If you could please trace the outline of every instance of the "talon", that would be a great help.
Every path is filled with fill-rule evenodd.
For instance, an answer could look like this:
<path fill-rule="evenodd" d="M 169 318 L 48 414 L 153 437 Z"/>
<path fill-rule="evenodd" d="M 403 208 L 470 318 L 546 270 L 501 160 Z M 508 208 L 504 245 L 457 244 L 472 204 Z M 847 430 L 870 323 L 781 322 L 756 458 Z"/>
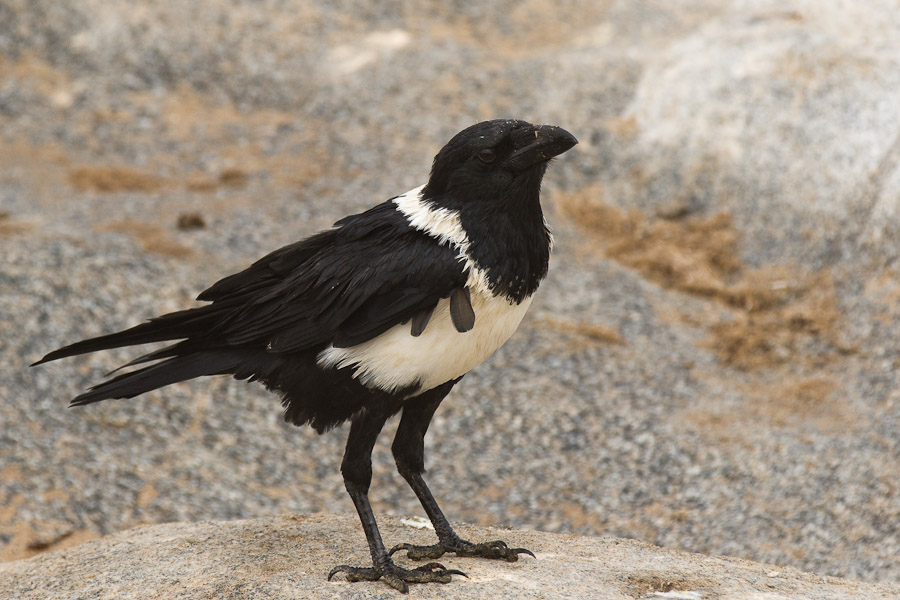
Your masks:
<path fill-rule="evenodd" d="M 472 555 L 495 559 L 502 559 L 508 562 L 517 562 L 519 554 L 527 554 L 535 558 L 535 556 L 530 550 L 523 548 L 510 548 L 507 543 L 499 540 L 475 545 L 466 553 Z"/>
<path fill-rule="evenodd" d="M 452 569 L 450 570 L 446 570 L 447 575 L 453 575 L 453 574 L 462 576 L 468 579 L 469 579 L 469 576 L 465 573 L 460 570 L 456 569 Z"/>
<path fill-rule="evenodd" d="M 410 544 L 406 543 L 401 543 L 396 545 L 388 552 L 388 556 L 393 556 L 394 553 L 401 550 L 408 550 L 414 547 Z"/>
<path fill-rule="evenodd" d="M 353 568 L 347 565 L 338 565 L 333 568 L 328 574 L 327 579 L 329 582 L 337 573 Z"/>
<path fill-rule="evenodd" d="M 526 554 L 536 559 L 536 558 L 535 554 L 531 551 L 525 548 L 515 548 L 511 551 L 518 553 L 516 554 Z"/>
<path fill-rule="evenodd" d="M 345 573 L 345 578 L 348 582 L 371 581 L 377 581 L 383 575 L 372 567 L 354 567 L 347 565 L 338 565 L 332 569 L 329 573 L 327 580 L 330 581 L 337 573 L 341 572 Z"/>

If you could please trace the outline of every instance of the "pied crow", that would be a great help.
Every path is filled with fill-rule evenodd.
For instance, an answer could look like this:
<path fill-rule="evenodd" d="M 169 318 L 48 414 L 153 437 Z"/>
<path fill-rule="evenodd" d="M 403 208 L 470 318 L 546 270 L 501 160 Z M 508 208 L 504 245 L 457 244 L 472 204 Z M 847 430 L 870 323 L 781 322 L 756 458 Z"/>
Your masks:
<path fill-rule="evenodd" d="M 113 398 L 130 398 L 170 384 L 202 376 L 229 374 L 238 380 L 258 381 L 281 397 L 286 421 L 299 426 L 308 424 L 320 433 L 349 420 L 350 429 L 341 468 L 346 488 L 358 512 L 374 563 L 372 567 L 336 566 L 328 577 L 340 572 L 350 581 L 382 579 L 404 593 L 411 582 L 447 582 L 461 572 L 433 562 L 414 569 L 400 568 L 390 557 L 401 549 L 412 559 L 435 559 L 446 553 L 516 561 L 526 549 L 509 547 L 503 541 L 472 543 L 457 536 L 424 482 L 424 436 L 437 407 L 459 379 L 499 348 L 514 333 L 547 271 L 552 239 L 540 206 L 540 186 L 549 161 L 578 143 L 573 135 L 559 127 L 514 120 L 492 120 L 470 126 L 453 137 L 436 155 L 427 184 L 338 222 L 332 228 L 272 252 L 244 270 L 220 280 L 197 296 L 206 305 L 164 315 L 120 332 L 74 343 L 46 355 L 35 364 L 106 349 L 163 341 L 175 342 L 133 360 L 124 367 L 142 366 L 94 386 L 71 401 L 73 407 Z M 368 499 L 373 445 L 387 419 L 402 411 L 392 450 L 399 472 L 410 485 L 433 524 L 439 541 L 431 546 L 398 545 L 387 553 Z"/>

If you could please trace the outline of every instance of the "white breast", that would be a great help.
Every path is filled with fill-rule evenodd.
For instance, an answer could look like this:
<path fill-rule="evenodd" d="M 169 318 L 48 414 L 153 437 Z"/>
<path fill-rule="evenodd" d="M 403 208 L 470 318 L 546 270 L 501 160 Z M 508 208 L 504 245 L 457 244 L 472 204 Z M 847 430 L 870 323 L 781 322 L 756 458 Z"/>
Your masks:
<path fill-rule="evenodd" d="M 531 297 L 520 304 L 511 304 L 504 298 L 472 292 L 472 305 L 476 316 L 474 329 L 464 333 L 458 332 L 451 321 L 448 298 L 439 302 L 424 332 L 418 337 L 412 337 L 410 323 L 399 325 L 365 343 L 347 348 L 336 348 L 330 346 L 320 353 L 317 362 L 322 368 L 353 366 L 355 378 L 368 387 L 391 391 L 419 383 L 421 393 L 464 374 L 487 358 L 504 343 L 516 330 L 531 302 Z"/>

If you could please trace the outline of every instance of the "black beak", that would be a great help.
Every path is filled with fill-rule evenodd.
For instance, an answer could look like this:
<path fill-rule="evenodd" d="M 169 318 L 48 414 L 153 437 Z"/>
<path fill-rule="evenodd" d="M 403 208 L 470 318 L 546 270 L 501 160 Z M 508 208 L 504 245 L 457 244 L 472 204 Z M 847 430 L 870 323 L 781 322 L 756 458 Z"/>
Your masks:
<path fill-rule="evenodd" d="M 516 132 L 516 145 L 519 149 L 513 152 L 507 160 L 507 164 L 514 170 L 523 170 L 540 163 L 543 163 L 567 151 L 578 143 L 576 138 L 566 130 L 556 126 L 542 125 Z"/>

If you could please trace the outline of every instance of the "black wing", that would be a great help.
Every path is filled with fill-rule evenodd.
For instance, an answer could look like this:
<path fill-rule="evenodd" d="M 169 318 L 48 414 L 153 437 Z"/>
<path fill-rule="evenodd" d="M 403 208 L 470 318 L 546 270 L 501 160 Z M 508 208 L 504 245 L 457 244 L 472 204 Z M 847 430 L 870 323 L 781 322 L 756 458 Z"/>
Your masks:
<path fill-rule="evenodd" d="M 321 235 L 332 238 L 312 252 L 303 246 L 281 254 L 274 253 L 270 264 L 258 262 L 247 270 L 215 285 L 201 295 L 201 299 L 213 297 L 222 302 L 253 288 L 252 297 L 218 326 L 214 333 L 228 345 L 264 344 L 270 352 L 292 352 L 331 343 L 338 347 L 347 347 L 367 341 L 396 325 L 410 320 L 419 312 L 432 309 L 441 298 L 449 297 L 453 290 L 465 286 L 466 273 L 451 247 L 438 245 L 432 238 L 410 228 L 392 203 L 385 203 L 367 212 L 338 222 L 339 228 Z"/>

